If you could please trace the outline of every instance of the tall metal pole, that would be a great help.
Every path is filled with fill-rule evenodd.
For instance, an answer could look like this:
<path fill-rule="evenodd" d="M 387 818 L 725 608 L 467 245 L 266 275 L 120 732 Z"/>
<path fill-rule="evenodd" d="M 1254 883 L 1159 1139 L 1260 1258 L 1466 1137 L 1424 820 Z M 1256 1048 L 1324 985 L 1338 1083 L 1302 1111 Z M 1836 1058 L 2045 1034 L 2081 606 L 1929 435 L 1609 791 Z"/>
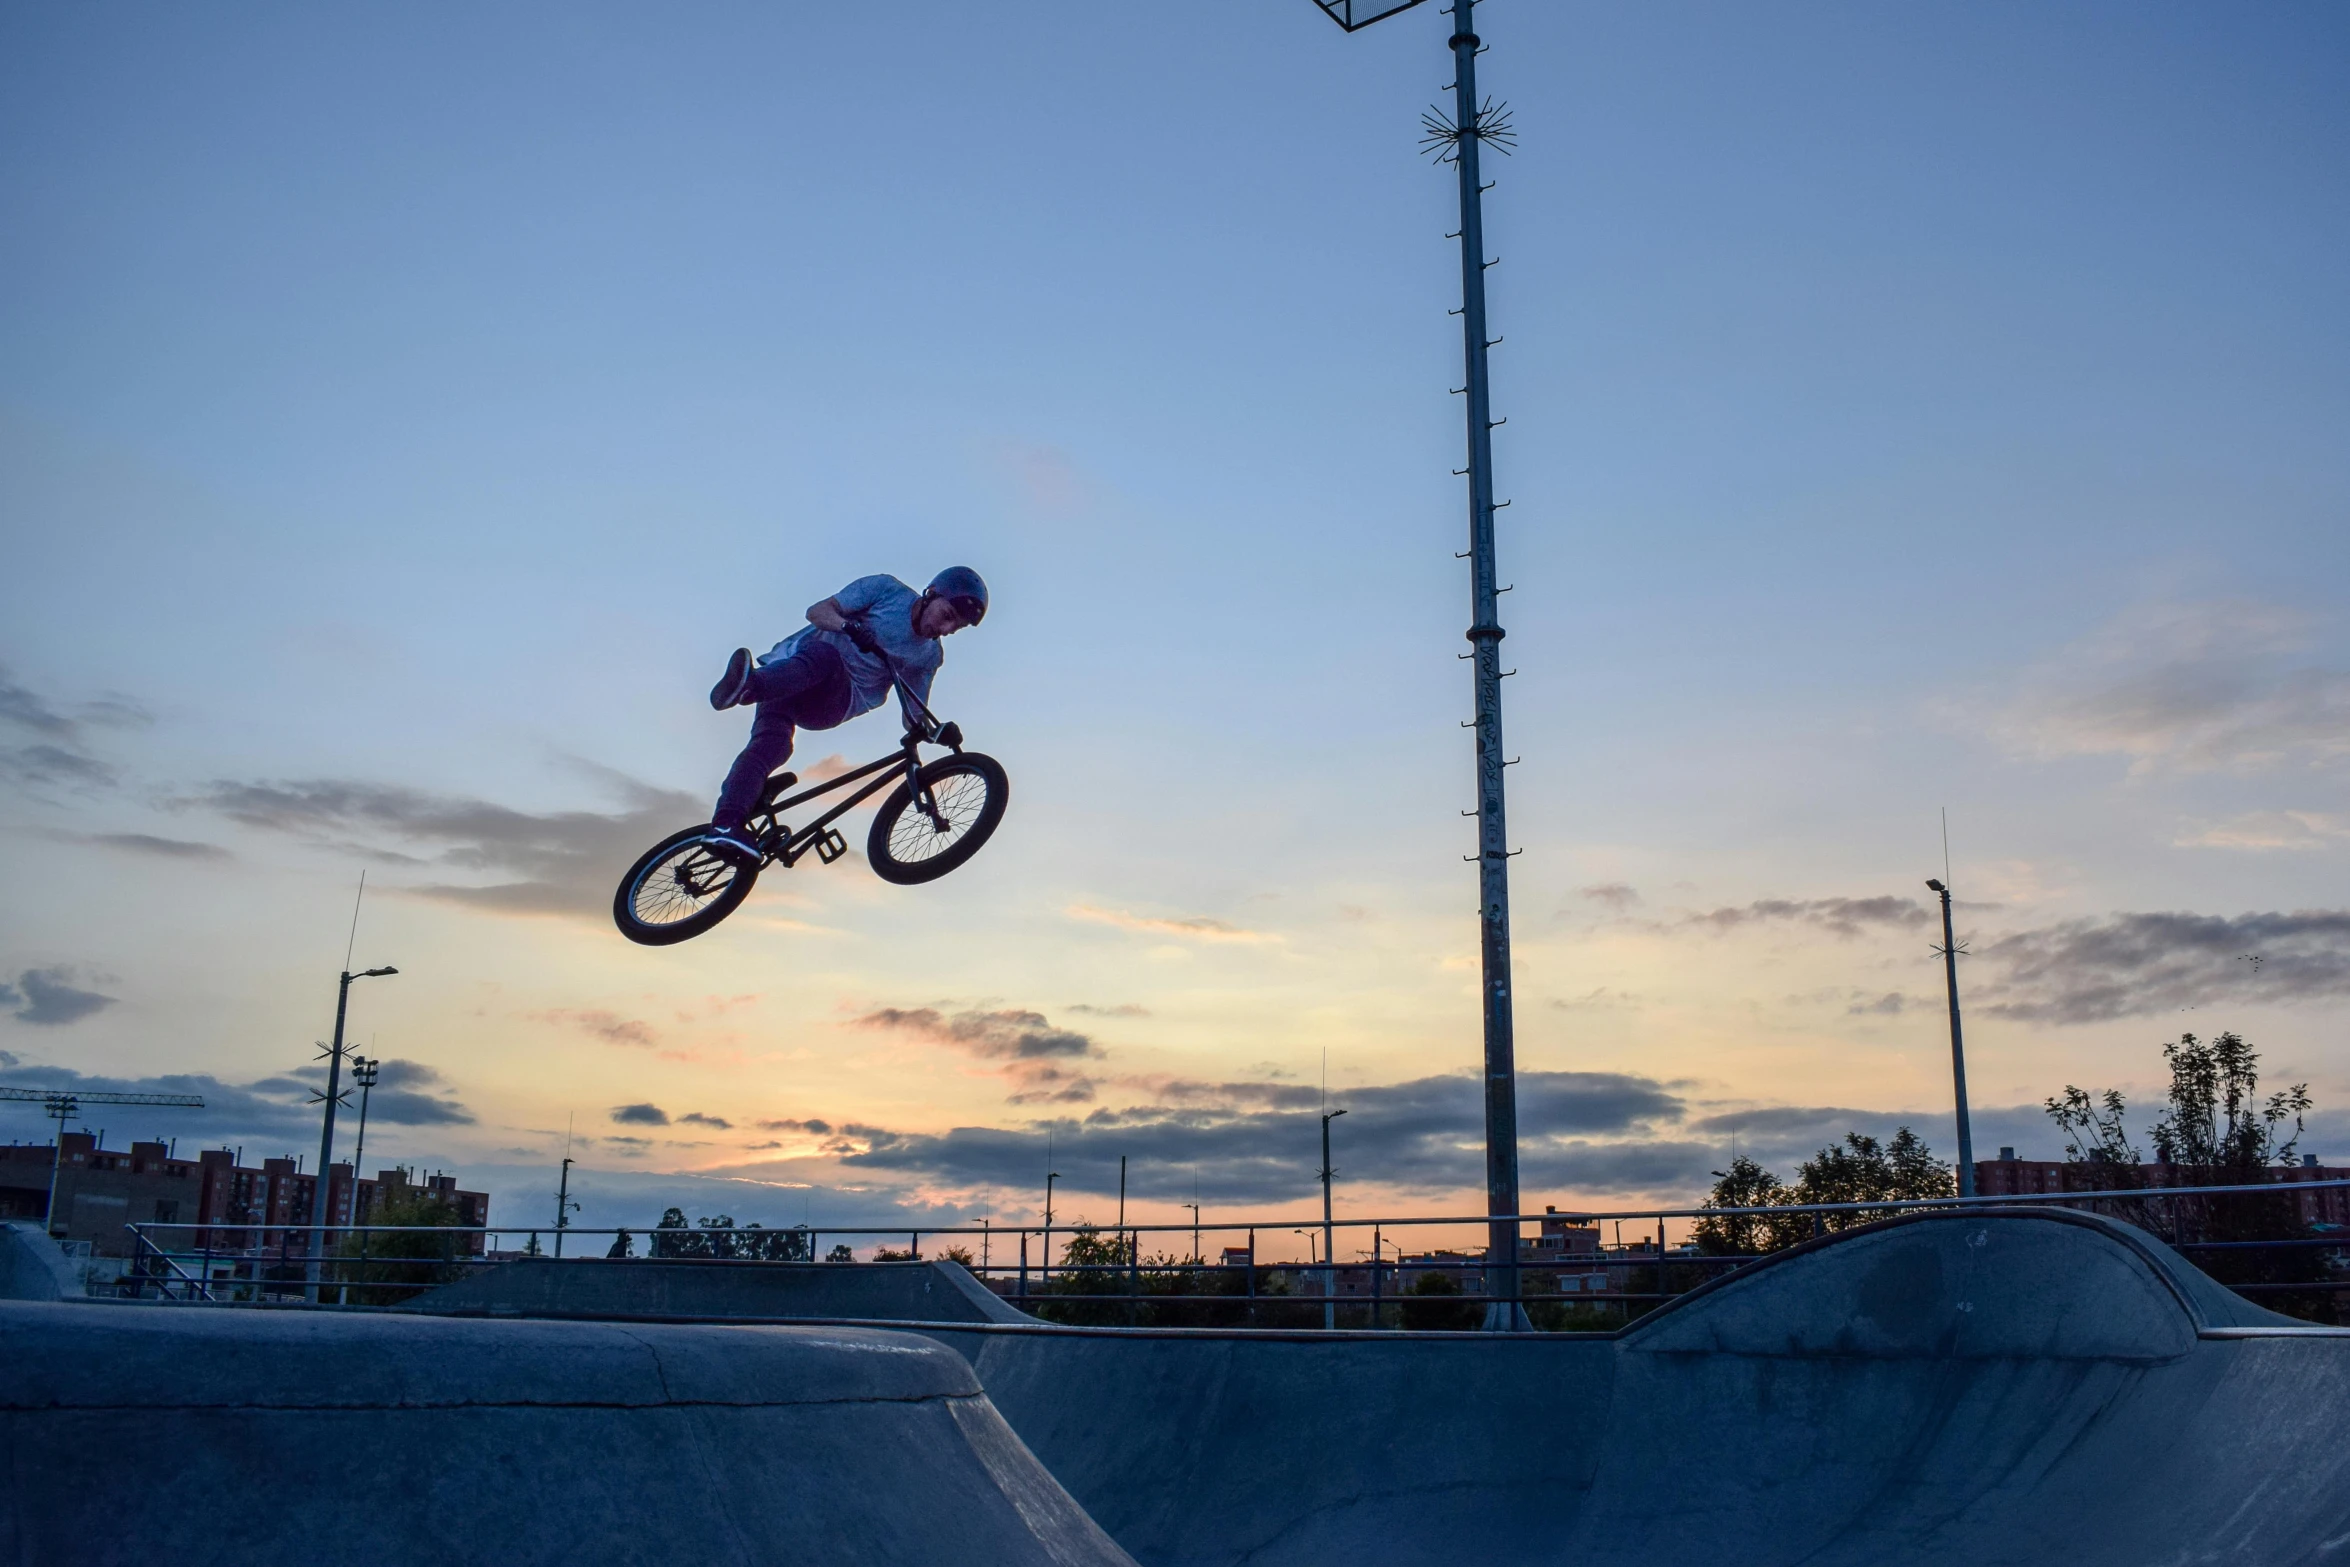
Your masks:
<path fill-rule="evenodd" d="M 323 1051 L 329 1062 L 329 1081 L 321 1098 L 324 1104 L 321 1149 L 313 1196 L 311 1233 L 306 1266 L 306 1298 L 312 1305 L 319 1302 L 328 1202 L 331 1195 L 331 1155 L 338 1102 L 349 989 L 356 978 L 389 976 L 399 972 L 395 967 L 385 966 L 355 973 L 347 969 L 339 975 L 338 1003 L 332 1044 Z M 354 1166 L 354 1192 L 358 1173 Z"/>
<path fill-rule="evenodd" d="M 1473 648 L 1476 753 L 1487 1165 L 1490 1287 L 1495 1297 L 1483 1325 L 1491 1330 L 1526 1331 L 1532 1328 L 1519 1301 L 1518 1228 L 1519 1187 L 1504 771 L 1499 645 L 1506 633 L 1499 623 L 1494 504 L 1485 271 L 1489 265 L 1482 235 L 1480 148 L 1487 131 L 1476 92 L 1475 58 L 1481 47 L 1472 23 L 1475 0 L 1453 0 L 1451 46 L 1455 62 L 1452 158 L 1456 164 L 1460 220 L 1472 617 L 1466 636 Z"/>
<path fill-rule="evenodd" d="M 1926 884 L 1939 895 L 1944 933 L 1941 955 L 1945 958 L 1947 997 L 1953 1067 L 1958 1156 L 1958 1185 L 1960 1197 L 1976 1196 L 1974 1156 L 1972 1150 L 1969 1098 L 1966 1083 L 1956 961 L 1959 951 L 1954 934 L 1951 891 L 1941 880 L 1931 880 Z"/>
<path fill-rule="evenodd" d="M 558 1206 L 554 1236 L 554 1258 L 561 1259 L 564 1234 L 568 1227 L 568 1219 L 571 1207 L 568 1197 L 568 1175 L 574 1161 L 569 1155 L 562 1160 L 559 1181 Z"/>
<path fill-rule="evenodd" d="M 44 1220 L 46 1231 L 54 1237 L 62 1238 L 66 1231 L 57 1221 L 56 1201 L 62 1162 L 62 1140 L 64 1127 L 69 1117 L 79 1114 L 78 1102 L 71 1095 L 51 1095 L 48 1100 L 46 1113 L 57 1120 L 58 1127 L 53 1146 L 53 1163 Z"/>
<path fill-rule="evenodd" d="M 372 1088 L 379 1079 L 381 1061 L 355 1056 L 353 1063 L 353 1081 L 360 1089 L 362 1094 L 354 1157 L 354 1204 L 356 1208 L 364 1150 L 364 1139 Z M 355 1211 L 354 1219 L 363 1217 Z"/>
<path fill-rule="evenodd" d="M 328 1200 L 330 1196 L 331 1156 L 340 1079 L 349 988 L 356 976 L 347 970 L 340 975 L 333 1041 L 328 1053 L 329 1077 L 325 1092 L 321 1148 L 314 1187 L 311 1234 L 306 1267 L 306 1297 L 311 1304 L 319 1303 Z"/>
<path fill-rule="evenodd" d="M 1049 1280 L 1051 1264 L 1050 1242 L 1053 1220 L 1053 1188 L 1059 1173 L 1048 1171 L 1044 1210 L 1044 1223 L 1042 1239 L 1043 1251 L 1040 1266 L 1040 1281 Z"/>
<path fill-rule="evenodd" d="M 1321 1115 L 1321 1141 L 1322 1157 L 1320 1175 L 1324 1210 L 1322 1231 L 1324 1322 L 1325 1329 L 1335 1329 L 1335 1279 L 1333 1239 L 1332 1190 L 1333 1171 L 1330 1147 L 1330 1122 L 1347 1113 L 1344 1109 L 1334 1112 L 1325 1111 Z"/>

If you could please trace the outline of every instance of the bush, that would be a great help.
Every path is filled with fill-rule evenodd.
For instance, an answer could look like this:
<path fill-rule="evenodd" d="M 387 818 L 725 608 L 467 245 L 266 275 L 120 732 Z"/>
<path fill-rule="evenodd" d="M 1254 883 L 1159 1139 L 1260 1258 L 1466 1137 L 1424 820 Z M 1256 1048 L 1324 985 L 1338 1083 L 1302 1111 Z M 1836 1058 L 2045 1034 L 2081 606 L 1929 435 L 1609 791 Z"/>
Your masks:
<path fill-rule="evenodd" d="M 362 1232 L 348 1236 L 332 1248 L 324 1277 L 343 1286 L 342 1300 L 350 1304 L 387 1305 L 412 1298 L 437 1285 L 464 1278 L 468 1266 L 457 1259 L 470 1255 L 471 1237 L 464 1233 L 434 1234 L 408 1228 L 399 1233 Z M 390 1227 L 455 1227 L 467 1224 L 466 1216 L 453 1204 L 429 1193 L 381 1204 L 368 1218 L 368 1224 Z"/>

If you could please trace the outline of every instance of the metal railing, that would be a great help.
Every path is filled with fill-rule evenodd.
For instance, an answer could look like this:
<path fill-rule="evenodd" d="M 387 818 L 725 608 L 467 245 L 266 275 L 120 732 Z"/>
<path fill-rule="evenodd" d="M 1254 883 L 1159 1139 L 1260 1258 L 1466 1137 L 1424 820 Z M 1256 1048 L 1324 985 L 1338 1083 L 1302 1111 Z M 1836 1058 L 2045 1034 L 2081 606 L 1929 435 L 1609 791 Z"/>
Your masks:
<path fill-rule="evenodd" d="M 1325 1305 L 1378 1326 L 1442 1318 L 1449 1310 L 1520 1298 L 1546 1318 L 1602 1306 L 1625 1318 L 1774 1253 L 1704 1253 L 1686 1238 L 1703 1221 L 1809 1218 L 1812 1236 L 1897 1214 L 2090 1204 L 2147 1218 L 2149 1203 L 2178 1206 L 2214 1198 L 2257 1196 L 2283 1201 L 2350 1186 L 2338 1179 L 1834 1203 L 1558 1211 L 1515 1216 L 1515 1223 L 1581 1231 L 1615 1223 L 1618 1238 L 1591 1251 L 1524 1245 L 1514 1263 L 1460 1251 L 1408 1254 L 1401 1235 L 1453 1229 L 1480 1240 L 1495 1221 L 1487 1215 L 1405 1215 L 1331 1220 L 1330 1229 L 1369 1234 L 1369 1252 L 1355 1260 L 1259 1260 L 1260 1234 L 1320 1234 L 1320 1216 L 1094 1226 L 1086 1223 L 911 1227 L 904 1225 L 618 1227 L 341 1225 L 330 1230 L 321 1298 L 340 1304 L 388 1304 L 474 1271 L 533 1256 L 557 1260 L 546 1245 L 622 1236 L 646 1242 L 646 1259 L 748 1265 L 856 1260 L 860 1242 L 873 1260 L 927 1260 L 954 1251 L 988 1287 L 1010 1301 L 1064 1318 L 1239 1317 L 1238 1325 L 1318 1326 Z M 306 1294 L 307 1230 L 215 1221 L 129 1224 L 134 1250 L 125 1291 L 207 1303 L 265 1302 Z M 2172 1241 L 2181 1253 L 2225 1259 L 2263 1252 L 2335 1254 L 2324 1279 L 2220 1281 L 2246 1295 L 2328 1295 L 2350 1290 L 2350 1229 L 2337 1235 Z M 404 1235 L 437 1240 L 427 1256 L 386 1255 L 375 1242 Z M 1243 1237 L 1235 1261 L 1210 1261 L 1202 1254 L 1208 1238 Z M 1189 1253 L 1143 1255 L 1144 1236 L 1190 1239 Z M 274 1245 L 223 1247 L 218 1238 L 263 1233 Z M 1496 1267 L 1515 1271 L 1517 1290 L 1486 1288 Z M 1604 1288 L 1561 1287 L 1560 1276 L 1605 1277 Z M 173 1246 L 160 1239 L 177 1233 L 209 1244 Z M 1635 1242 L 1621 1240 L 1625 1221 L 1643 1227 Z M 1684 1241 L 1675 1248 L 1669 1226 L 1682 1220 Z M 521 1249 L 499 1249 L 496 1240 L 525 1238 Z M 1054 1238 L 1063 1239 L 1062 1260 L 1049 1256 Z M 1420 1284 L 1433 1274 L 1452 1288 Z"/>

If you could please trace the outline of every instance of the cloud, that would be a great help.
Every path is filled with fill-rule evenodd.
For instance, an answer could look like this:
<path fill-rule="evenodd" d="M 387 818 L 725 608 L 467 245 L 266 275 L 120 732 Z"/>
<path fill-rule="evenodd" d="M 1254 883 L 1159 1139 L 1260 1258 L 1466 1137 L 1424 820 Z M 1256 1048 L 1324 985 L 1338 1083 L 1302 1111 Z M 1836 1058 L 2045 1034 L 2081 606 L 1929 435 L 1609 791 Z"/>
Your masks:
<path fill-rule="evenodd" d="M 230 851 L 212 844 L 132 832 L 77 835 L 80 841 L 133 853 L 170 859 L 193 860 L 226 860 L 234 858 Z"/>
<path fill-rule="evenodd" d="M 13 986 L 0 982 L 0 1005 L 11 1009 L 11 1015 L 20 1022 L 42 1026 L 60 1026 L 77 1021 L 116 1003 L 116 998 L 71 984 L 76 972 L 68 966 L 52 966 L 22 971 Z"/>
<path fill-rule="evenodd" d="M 0 721 L 27 732 L 59 738 L 71 736 L 79 727 L 31 689 L 15 681 L 5 666 L 0 666 Z"/>
<path fill-rule="evenodd" d="M 660 1037 L 651 1025 L 641 1020 L 626 1018 L 607 1009 L 571 1008 L 543 1010 L 526 1015 L 533 1021 L 570 1025 L 606 1042 L 636 1048 L 659 1049 Z"/>
<path fill-rule="evenodd" d="M 1110 1005 L 1096 1005 L 1080 1003 L 1067 1005 L 1063 1010 L 1075 1014 L 1116 1018 L 1135 1018 L 1151 1016 L 1150 1010 L 1138 1004 L 1129 1003 Z"/>
<path fill-rule="evenodd" d="M 1857 997 L 1850 1002 L 1846 1009 L 1848 1015 L 1861 1016 L 1896 1016 L 1901 1014 L 1909 1004 L 1909 999 L 1899 992 L 1886 992 L 1873 998 Z"/>
<path fill-rule="evenodd" d="M 1553 998 L 1549 1004 L 1552 1008 L 1564 1011 L 1613 1010 L 1636 1008 L 1642 1004 L 1640 997 L 1635 994 L 1603 986 L 1594 989 L 1580 996 L 1569 998 Z"/>
<path fill-rule="evenodd" d="M 28 743 L 0 746 L 0 777 L 28 787 L 59 786 L 88 792 L 111 787 L 118 779 L 117 769 L 102 759 L 85 743 L 85 729 L 91 725 L 127 727 L 152 721 L 146 711 L 128 698 L 114 694 L 69 713 L 14 679 L 5 666 L 0 666 L 0 731 L 27 737 Z"/>
<path fill-rule="evenodd" d="M 2326 849 L 2350 841 L 2350 817 L 2304 810 L 2277 810 L 2246 813 L 2224 822 L 2209 824 L 2173 841 L 2175 846 L 2263 851 L 2284 850 L 2305 851 Z"/>
<path fill-rule="evenodd" d="M 1641 899 L 1636 889 L 1626 883 L 1614 882 L 1586 886 L 1578 889 L 1578 895 L 1584 899 L 1602 904 L 1613 912 L 1620 913 L 1639 903 Z"/>
<path fill-rule="evenodd" d="M 719 1130 L 732 1130 L 731 1123 L 724 1119 L 699 1112 L 690 1112 L 679 1117 L 679 1122 L 702 1125 Z"/>
<path fill-rule="evenodd" d="M 672 1123 L 667 1113 L 658 1106 L 650 1103 L 635 1103 L 612 1108 L 610 1118 L 614 1123 L 657 1126 L 666 1126 Z"/>
<path fill-rule="evenodd" d="M 292 836 L 341 850 L 364 852 L 417 866 L 433 865 L 500 879 L 484 882 L 428 882 L 403 889 L 417 895 L 503 914 L 607 919 L 613 887 L 626 866 L 652 842 L 707 813 L 704 801 L 584 764 L 582 769 L 617 787 L 626 808 L 612 814 L 583 811 L 529 813 L 477 799 L 364 781 L 220 782 L 171 803 L 181 809 L 203 809 L 250 828 Z M 417 855 L 390 848 L 392 843 L 423 851 Z"/>
<path fill-rule="evenodd" d="M 2224 1000 L 2246 1006 L 2350 996 L 2350 909 L 2225 916 L 2178 913 L 2125 913 L 2000 936 L 1974 949 L 1996 972 L 1984 995 L 1989 1014 L 2013 1019 L 2073 1024 L 2165 1013 Z"/>
<path fill-rule="evenodd" d="M 2141 606 L 2002 685 L 2014 695 L 1952 704 L 1951 715 L 1986 731 L 2013 752 L 2042 757 L 2117 755 L 2129 758 L 2132 772 L 2228 770 L 2250 772 L 2286 765 L 2325 766 L 2350 758 L 2350 673 L 2300 661 L 2312 641 L 2310 617 L 2274 606 L 2232 601 Z"/>
<path fill-rule="evenodd" d="M 948 1016 L 933 1008 L 909 1009 L 881 1008 L 856 1019 L 857 1026 L 906 1032 L 943 1042 L 982 1059 L 1032 1059 L 1041 1057 L 1098 1055 L 1102 1052 L 1086 1034 L 1054 1027 L 1040 1012 L 1012 1009 L 992 1011 L 967 1010 Z"/>
<path fill-rule="evenodd" d="M 942 1044 L 991 1064 L 1017 1089 L 1007 1102 L 1018 1104 L 1047 1103 L 1074 1104 L 1093 1100 L 1098 1084 L 1094 1076 L 1059 1064 L 1064 1061 L 1100 1057 L 1105 1053 L 1087 1034 L 1054 1026 L 1040 1013 L 1020 1009 L 966 1010 L 948 1015 L 935 1008 L 881 1008 L 855 1020 L 855 1026 L 903 1033 Z"/>
<path fill-rule="evenodd" d="M 249 1166 L 273 1156 L 317 1155 L 320 1120 L 312 1090 L 323 1087 L 323 1064 L 312 1064 L 251 1082 L 229 1083 L 208 1074 L 166 1074 L 138 1077 L 85 1074 L 68 1068 L 8 1061 L 13 1086 L 66 1091 L 196 1095 L 206 1101 L 202 1109 L 84 1106 L 89 1125 L 107 1127 L 110 1143 L 120 1146 L 128 1137 L 177 1139 L 183 1146 L 242 1147 Z M 442 1081 L 438 1073 L 420 1063 L 386 1060 L 382 1079 L 369 1098 L 369 1158 L 444 1163 L 446 1152 L 408 1137 L 379 1141 L 378 1126 L 448 1127 L 475 1124 L 468 1109 L 431 1090 Z M 349 1139 L 355 1120 L 344 1120 L 339 1141 L 344 1158 L 352 1151 Z M 0 1118 L 10 1109 L 30 1110 L 37 1121 L 39 1106 L 0 1106 Z"/>
<path fill-rule="evenodd" d="M 1106 1109 L 1021 1129 L 963 1127 L 940 1133 L 906 1133 L 855 1123 L 838 1126 L 822 1148 L 846 1169 L 941 1182 L 1026 1188 L 1041 1184 L 1047 1131 L 1054 1137 L 1053 1158 L 1071 1191 L 1115 1191 L 1119 1156 L 1128 1156 L 1131 1189 L 1140 1196 L 1189 1200 L 1195 1184 L 1203 1200 L 1225 1203 L 1287 1201 L 1313 1192 L 1319 1151 L 1318 1091 L 1295 1084 L 1178 1085 L 1173 1105 Z M 1679 1095 L 1654 1080 L 1624 1074 L 1523 1072 L 1519 1075 L 1520 1159 L 1529 1180 L 1594 1189 L 1634 1189 L 1704 1169 L 1704 1146 L 1599 1140 L 1672 1123 L 1685 1111 Z M 1481 1189 L 1483 1181 L 1482 1084 L 1466 1072 L 1356 1090 L 1332 1100 L 1350 1114 L 1334 1127 L 1340 1177 L 1427 1193 Z"/>
<path fill-rule="evenodd" d="M 822 1135 L 832 1133 L 834 1128 L 829 1122 L 819 1119 L 796 1120 L 792 1119 L 761 1120 L 757 1123 L 758 1129 L 772 1131 L 796 1131 Z"/>
<path fill-rule="evenodd" d="M 1926 925 L 1931 917 L 1923 905 L 1909 898 L 1885 895 L 1863 898 L 1840 897 L 1808 900 L 1767 899 L 1736 907 L 1724 907 L 1686 917 L 1680 925 L 1725 932 L 1749 925 L 1783 922 L 1807 923 L 1841 937 L 1857 937 L 1865 927 L 1913 928 Z"/>
<path fill-rule="evenodd" d="M 370 1120 L 403 1125 L 472 1125 L 477 1119 L 463 1104 L 446 1096 L 446 1080 L 440 1072 L 424 1063 L 388 1057 L 378 1062 L 378 1081 L 367 1097 Z"/>
<path fill-rule="evenodd" d="M 1243 928 L 1222 920 L 1204 916 L 1182 917 L 1143 916 L 1084 904 L 1074 904 L 1064 910 L 1070 917 L 1137 931 L 1213 942 L 1262 943 L 1278 939 L 1267 933 Z"/>

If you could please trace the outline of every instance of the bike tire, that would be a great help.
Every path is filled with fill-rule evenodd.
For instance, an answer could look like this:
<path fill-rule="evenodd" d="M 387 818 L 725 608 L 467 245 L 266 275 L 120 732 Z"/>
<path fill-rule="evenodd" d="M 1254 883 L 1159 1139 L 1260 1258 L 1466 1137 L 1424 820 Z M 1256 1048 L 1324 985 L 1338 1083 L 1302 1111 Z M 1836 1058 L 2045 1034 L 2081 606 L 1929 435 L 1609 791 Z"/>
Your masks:
<path fill-rule="evenodd" d="M 1008 801 L 1008 777 L 1001 765 L 983 753 L 967 752 L 935 760 L 920 769 L 920 779 L 952 826 L 943 834 L 914 805 L 913 789 L 902 780 L 877 811 L 868 836 L 868 858 L 875 873 L 885 881 L 902 885 L 921 884 L 943 876 L 970 860 L 999 826 Z"/>
<path fill-rule="evenodd" d="M 708 835 L 708 827 L 687 828 L 661 841 L 636 861 L 618 885 L 612 910 L 616 926 L 630 941 L 650 946 L 673 945 L 709 931 L 731 914 L 747 897 L 758 876 L 757 869 L 735 865 L 705 850 L 697 854 L 689 846 Z M 661 885 L 666 871 L 670 886 Z"/>

